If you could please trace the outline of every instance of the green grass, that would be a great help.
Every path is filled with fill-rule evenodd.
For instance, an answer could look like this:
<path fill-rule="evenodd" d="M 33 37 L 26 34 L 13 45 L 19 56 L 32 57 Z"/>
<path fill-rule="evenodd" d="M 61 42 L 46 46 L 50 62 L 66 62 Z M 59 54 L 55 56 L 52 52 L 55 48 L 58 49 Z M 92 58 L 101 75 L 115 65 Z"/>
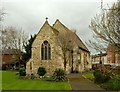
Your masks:
<path fill-rule="evenodd" d="M 110 91 L 120 91 L 120 74 L 117 74 L 114 79 L 110 79 L 110 80 L 102 84 L 101 83 L 101 87 L 102 87 L 107 90 Z"/>
<path fill-rule="evenodd" d="M 94 78 L 93 72 L 89 72 L 84 74 L 81 76 L 85 76 L 83 77 L 90 79 L 91 80 L 95 79 Z"/>
<path fill-rule="evenodd" d="M 16 75 L 16 72 L 10 71 L 2 71 L 2 90 L 72 90 L 70 84 L 67 82 L 54 82 L 42 80 L 31 80 L 29 79 L 25 80 L 19 79 L 19 77 L 20 76 Z"/>
<path fill-rule="evenodd" d="M 0 90 L 2 90 L 2 72 L 0 70 Z"/>

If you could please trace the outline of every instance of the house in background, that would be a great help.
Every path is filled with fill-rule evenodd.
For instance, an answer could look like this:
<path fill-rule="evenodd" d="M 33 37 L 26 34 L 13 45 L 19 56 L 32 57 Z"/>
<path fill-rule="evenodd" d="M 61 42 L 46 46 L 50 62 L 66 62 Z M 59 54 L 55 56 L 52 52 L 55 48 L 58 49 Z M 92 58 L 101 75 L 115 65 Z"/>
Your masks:
<path fill-rule="evenodd" d="M 100 62 L 101 59 L 101 63 L 105 66 L 110 66 L 112 68 L 119 67 L 120 70 L 120 53 L 118 49 L 119 48 L 113 45 L 109 44 L 106 50 L 106 53 L 104 53 L 93 55 L 91 56 L 92 66 L 92 67 L 96 67 L 99 66 Z"/>
<path fill-rule="evenodd" d="M 64 69 L 64 62 L 63 55 L 63 51 L 61 47 L 61 45 L 65 45 L 61 43 L 63 42 L 62 41 L 66 41 L 67 38 L 70 38 L 69 41 L 70 42 L 75 45 L 72 48 L 72 50 L 68 50 L 68 54 L 67 54 L 68 56 L 70 52 L 72 56 L 71 59 L 70 57 L 67 63 L 66 68 L 67 73 L 69 73 L 71 72 L 71 68 L 73 68 L 73 71 L 77 71 L 80 72 L 88 70 L 91 68 L 90 57 L 90 53 L 88 49 L 77 35 L 77 34 L 69 29 L 58 20 L 57 19 L 53 26 L 52 26 L 48 23 L 47 18 L 45 22 L 43 25 L 37 35 L 32 45 L 32 55 L 31 59 L 27 62 L 26 67 L 26 71 L 27 75 L 30 75 L 32 73 L 35 75 L 37 75 L 38 68 L 41 67 L 45 67 L 47 71 L 47 74 L 45 75 L 52 75 L 56 68 L 60 68 Z M 61 41 L 61 40 L 65 36 L 66 39 Z M 61 38 L 58 37 L 61 35 Z M 65 33 L 68 35 L 64 35 Z"/>
<path fill-rule="evenodd" d="M 98 54 L 92 55 L 92 63 L 96 63 L 96 64 L 100 63 L 100 59 L 102 64 L 107 64 L 107 53 L 100 53 L 102 54 Z"/>
<path fill-rule="evenodd" d="M 92 67 L 93 69 L 99 66 L 99 64 L 102 64 L 107 65 L 107 53 L 99 53 L 101 54 L 96 54 L 91 56 Z"/>
<path fill-rule="evenodd" d="M 19 67 L 18 66 L 18 59 L 19 61 L 18 57 L 18 53 L 16 49 L 15 49 L 7 48 L 9 49 L 2 50 L 0 54 L 0 57 L 2 61 L 1 62 L 1 69 L 11 69 Z"/>
<path fill-rule="evenodd" d="M 109 44 L 106 51 L 107 53 L 107 63 L 111 65 L 120 66 L 120 50 L 117 49 L 119 48 L 113 45 Z"/>

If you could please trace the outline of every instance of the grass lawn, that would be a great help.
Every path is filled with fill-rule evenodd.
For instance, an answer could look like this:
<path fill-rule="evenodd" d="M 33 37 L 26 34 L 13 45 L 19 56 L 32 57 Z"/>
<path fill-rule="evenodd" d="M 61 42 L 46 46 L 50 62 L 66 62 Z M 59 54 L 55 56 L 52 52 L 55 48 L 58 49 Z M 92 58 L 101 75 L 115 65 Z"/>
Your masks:
<path fill-rule="evenodd" d="M 0 91 L 2 88 L 2 72 L 0 70 Z"/>
<path fill-rule="evenodd" d="M 85 73 L 81 76 L 83 76 L 88 79 L 93 80 L 94 78 L 93 72 L 87 72 L 89 73 Z"/>
<path fill-rule="evenodd" d="M 30 79 L 25 80 L 19 79 L 19 76 L 15 74 L 17 73 L 13 71 L 1 71 L 0 72 L 2 72 L 2 90 L 72 90 L 70 84 L 67 82 L 54 82 L 42 80 L 28 80 Z"/>

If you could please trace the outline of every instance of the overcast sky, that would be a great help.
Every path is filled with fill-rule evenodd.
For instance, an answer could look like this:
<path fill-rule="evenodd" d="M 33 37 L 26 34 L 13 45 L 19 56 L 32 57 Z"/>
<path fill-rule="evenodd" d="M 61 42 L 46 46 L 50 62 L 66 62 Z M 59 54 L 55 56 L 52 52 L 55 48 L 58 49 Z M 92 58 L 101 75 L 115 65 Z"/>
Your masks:
<path fill-rule="evenodd" d="M 88 40 L 92 38 L 92 34 L 90 28 L 89 30 L 89 26 L 91 19 L 92 18 L 98 13 L 100 13 L 101 1 L 102 0 L 2 0 L 1 3 L 2 8 L 4 8 L 4 10 L 7 14 L 3 23 L 3 27 L 12 26 L 19 28 L 23 27 L 22 28 L 23 30 L 30 34 L 34 34 L 38 33 L 39 30 L 45 21 L 45 18 L 48 17 L 48 22 L 51 24 L 49 25 L 53 25 L 56 19 L 58 19 L 66 26 L 70 29 L 76 29 L 76 32 L 80 38 L 84 43 L 88 41 Z M 105 8 L 107 5 L 108 3 L 109 7 L 112 3 L 118 1 L 116 0 L 103 0 L 103 7 Z M 92 52 L 93 53 L 95 52 L 90 49 Z"/>

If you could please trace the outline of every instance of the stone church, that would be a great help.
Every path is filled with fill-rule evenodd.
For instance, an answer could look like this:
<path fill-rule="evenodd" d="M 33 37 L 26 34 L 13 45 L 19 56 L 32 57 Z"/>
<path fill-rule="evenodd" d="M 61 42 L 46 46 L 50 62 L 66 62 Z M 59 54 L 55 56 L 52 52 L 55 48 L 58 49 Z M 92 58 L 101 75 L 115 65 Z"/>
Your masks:
<path fill-rule="evenodd" d="M 90 53 L 88 49 L 85 45 L 77 35 L 75 31 L 72 31 L 69 29 L 64 25 L 57 19 L 53 25 L 52 27 L 50 24 L 49 25 L 47 18 L 45 22 L 43 25 L 37 35 L 32 45 L 32 54 L 31 59 L 27 62 L 26 67 L 26 74 L 29 75 L 32 73 L 35 75 L 37 75 L 38 68 L 41 67 L 45 67 L 47 72 L 46 75 L 52 75 L 56 68 L 60 68 L 65 69 L 67 73 L 70 73 L 71 71 L 82 72 L 90 69 L 91 68 L 90 57 Z"/>

